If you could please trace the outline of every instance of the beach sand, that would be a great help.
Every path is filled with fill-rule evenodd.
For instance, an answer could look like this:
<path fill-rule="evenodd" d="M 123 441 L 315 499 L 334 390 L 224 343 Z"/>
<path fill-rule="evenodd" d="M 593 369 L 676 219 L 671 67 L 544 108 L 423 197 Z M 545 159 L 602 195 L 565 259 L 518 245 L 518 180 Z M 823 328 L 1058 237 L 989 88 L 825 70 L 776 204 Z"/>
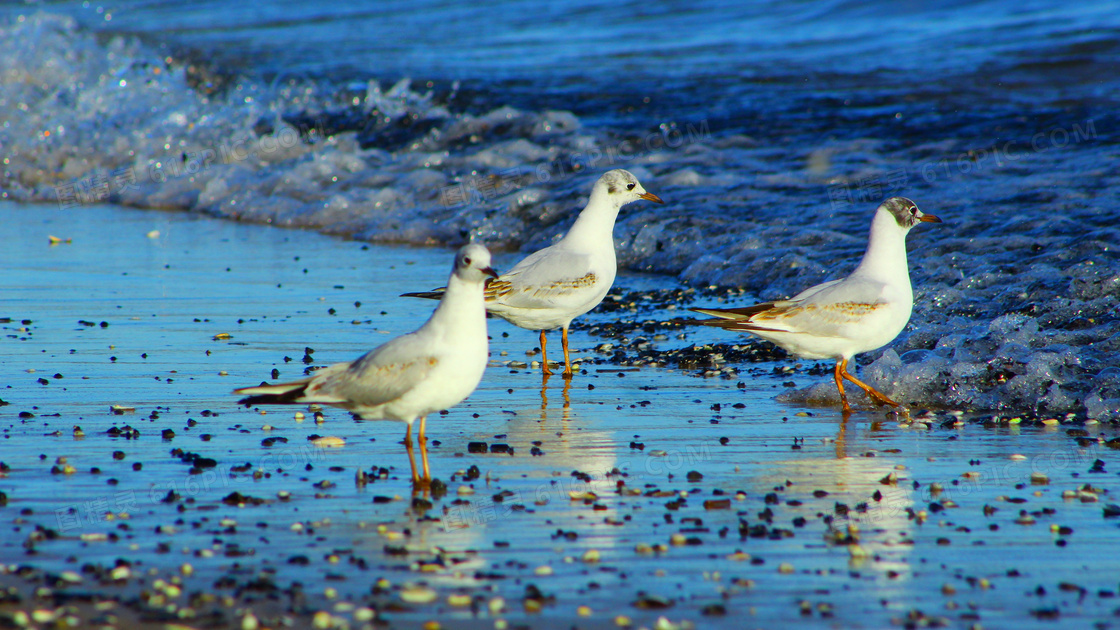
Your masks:
<path fill-rule="evenodd" d="M 4 370 L 0 388 L 0 524 L 0 622 L 42 627 L 63 626 L 69 616 L 96 627 L 279 627 L 417 627 L 432 621 L 449 628 L 774 627 L 984 626 L 1049 627 L 1111 623 L 1118 590 L 1111 550 L 1117 544 L 1115 428 L 1075 418 L 914 411 L 910 418 L 870 408 L 863 398 L 847 423 L 835 407 L 791 407 L 775 396 L 828 378 L 811 362 L 728 363 L 740 373 L 615 365 L 597 346 L 622 340 L 573 331 L 573 355 L 586 360 L 570 384 L 556 376 L 545 382 L 531 363 L 537 335 L 491 319 L 491 362 L 479 388 L 466 402 L 428 421 L 432 470 L 447 492 L 413 494 L 401 423 L 357 421 L 341 409 L 239 408 L 234 387 L 302 376 L 305 367 L 349 360 L 424 321 L 435 303 L 397 296 L 443 285 L 451 266 L 451 251 L 373 246 L 308 232 L 228 222 L 193 215 L 92 206 L 74 209 L 4 204 L 7 239 L 3 294 Z M 652 351 L 747 341 L 708 330 L 668 329 L 649 334 Z M 681 311 L 617 305 L 583 318 L 598 331 L 620 319 L 668 321 Z M 617 293 L 676 289 L 673 279 L 621 274 Z M 494 267 L 507 270 L 521 256 L 503 252 Z M 341 447 L 316 447 L 316 436 L 344 440 Z"/>

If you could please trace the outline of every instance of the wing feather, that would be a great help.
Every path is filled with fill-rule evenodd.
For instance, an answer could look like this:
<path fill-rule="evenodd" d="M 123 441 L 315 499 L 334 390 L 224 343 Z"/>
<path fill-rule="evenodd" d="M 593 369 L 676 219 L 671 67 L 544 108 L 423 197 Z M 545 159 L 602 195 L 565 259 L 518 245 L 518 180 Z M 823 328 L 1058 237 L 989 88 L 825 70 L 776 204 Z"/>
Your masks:
<path fill-rule="evenodd" d="M 518 309 L 548 309 L 556 307 L 556 300 L 569 296 L 595 291 L 601 279 L 591 268 L 591 256 L 555 248 L 546 248 L 531 255 L 505 274 L 488 284 L 486 294 L 487 302 Z"/>
<path fill-rule="evenodd" d="M 731 330 L 754 332 L 804 333 L 824 337 L 830 336 L 844 337 L 849 326 L 866 322 L 869 315 L 891 307 L 884 294 L 885 285 L 875 281 L 848 278 L 847 282 L 833 281 L 812 287 L 791 299 L 732 309 L 690 309 L 717 318 L 713 320 L 700 320 L 695 323 Z"/>

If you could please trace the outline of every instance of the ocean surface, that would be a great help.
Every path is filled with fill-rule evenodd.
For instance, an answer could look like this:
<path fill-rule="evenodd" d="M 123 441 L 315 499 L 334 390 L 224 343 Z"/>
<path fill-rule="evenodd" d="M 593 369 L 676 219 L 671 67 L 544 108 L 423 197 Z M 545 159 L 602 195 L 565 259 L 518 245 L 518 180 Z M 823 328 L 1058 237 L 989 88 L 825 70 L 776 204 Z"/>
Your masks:
<path fill-rule="evenodd" d="M 326 231 L 367 241 L 450 247 L 473 237 L 501 250 L 530 250 L 546 244 L 569 225 L 599 173 L 625 167 L 668 204 L 627 206 L 614 233 L 622 266 L 661 275 L 664 286 L 739 286 L 749 300 L 779 298 L 851 270 L 863 250 L 871 212 L 887 196 L 905 195 L 946 222 L 912 232 L 910 266 L 917 300 L 910 326 L 890 347 L 867 354 L 863 374 L 904 398 L 939 408 L 1120 419 L 1120 186 L 1116 164 L 1120 119 L 1120 3 L 1000 1 L 927 4 L 908 2 L 493 2 L 480 9 L 453 2 L 251 3 L 31 3 L 0 6 L 0 200 L 40 202 L 73 211 L 104 201 Z M 825 397 L 831 382 L 784 394 L 794 404 Z"/>

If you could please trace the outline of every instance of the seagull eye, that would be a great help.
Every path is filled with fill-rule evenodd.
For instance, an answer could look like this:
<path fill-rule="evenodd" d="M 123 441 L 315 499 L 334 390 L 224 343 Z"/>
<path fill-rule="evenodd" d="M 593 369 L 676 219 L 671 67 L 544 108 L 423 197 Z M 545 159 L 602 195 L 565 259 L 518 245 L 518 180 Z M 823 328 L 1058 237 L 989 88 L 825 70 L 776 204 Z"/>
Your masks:
<path fill-rule="evenodd" d="M 632 191 L 635 187 L 635 183 L 628 183 L 626 187 L 626 188 L 628 191 Z"/>
<path fill-rule="evenodd" d="M 910 211 L 910 213 L 915 216 L 918 210 L 916 206 L 911 206 Z"/>
<path fill-rule="evenodd" d="M 470 258 L 468 257 L 464 257 L 462 262 L 464 266 L 469 266 L 472 262 Z"/>

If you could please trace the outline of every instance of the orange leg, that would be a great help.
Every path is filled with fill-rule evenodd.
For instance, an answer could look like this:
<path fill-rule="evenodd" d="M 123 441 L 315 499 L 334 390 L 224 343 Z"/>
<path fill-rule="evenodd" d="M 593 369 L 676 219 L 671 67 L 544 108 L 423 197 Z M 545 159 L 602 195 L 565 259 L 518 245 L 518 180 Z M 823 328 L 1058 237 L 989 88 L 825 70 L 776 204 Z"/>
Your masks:
<path fill-rule="evenodd" d="M 900 406 L 899 402 L 894 401 L 885 395 L 857 379 L 846 370 L 847 359 L 838 363 L 837 370 L 839 375 L 855 384 L 863 390 L 874 401 L 880 405 L 888 405 L 896 407 Z"/>
<path fill-rule="evenodd" d="M 562 344 L 565 363 L 565 369 L 563 373 L 563 377 L 570 379 L 573 374 L 569 353 L 568 338 L 568 328 L 566 325 L 562 327 Z"/>
<path fill-rule="evenodd" d="M 542 367 L 542 373 L 545 375 L 550 375 L 553 373 L 549 367 L 547 358 L 546 343 L 546 331 L 542 329 L 540 332 L 540 342 L 542 357 L 541 361 Z"/>
<path fill-rule="evenodd" d="M 418 484 L 420 482 L 420 478 L 418 474 L 414 456 L 413 442 L 411 436 L 411 423 L 408 423 L 406 430 L 406 435 L 404 441 L 407 453 L 408 453 L 412 480 L 414 484 Z"/>
<path fill-rule="evenodd" d="M 426 448 L 427 439 L 425 434 L 426 424 L 426 416 L 420 417 L 420 427 L 418 435 L 418 440 L 421 454 L 423 475 L 421 482 L 427 484 L 431 482 L 431 477 L 427 451 Z"/>
<path fill-rule="evenodd" d="M 851 408 L 847 400 L 843 384 L 843 372 L 842 372 L 845 361 L 840 361 L 836 363 L 834 371 L 834 379 L 842 402 L 844 413 L 851 413 Z"/>

